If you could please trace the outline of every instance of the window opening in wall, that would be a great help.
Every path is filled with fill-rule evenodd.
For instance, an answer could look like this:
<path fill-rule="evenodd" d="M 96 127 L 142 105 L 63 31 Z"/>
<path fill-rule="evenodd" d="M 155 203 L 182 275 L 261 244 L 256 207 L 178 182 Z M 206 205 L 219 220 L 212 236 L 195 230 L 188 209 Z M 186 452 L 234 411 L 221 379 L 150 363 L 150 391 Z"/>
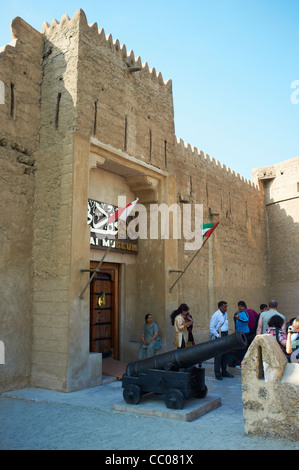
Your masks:
<path fill-rule="evenodd" d="M 150 129 L 149 134 L 149 160 L 151 163 L 152 153 L 152 132 Z"/>
<path fill-rule="evenodd" d="M 59 112 L 61 97 L 62 93 L 58 93 L 57 100 L 56 110 L 55 123 L 55 129 L 58 130 L 59 116 Z"/>
<path fill-rule="evenodd" d="M 98 101 L 97 99 L 94 103 L 94 125 L 93 134 L 96 135 L 97 125 L 97 105 Z"/>
<path fill-rule="evenodd" d="M 14 119 L 14 111 L 15 103 L 14 88 L 14 84 L 11 83 L 11 87 L 10 85 L 11 91 L 11 100 L 10 111 L 10 115 L 11 119 Z"/>
<path fill-rule="evenodd" d="M 164 144 L 164 152 L 165 164 L 165 168 L 167 168 L 167 142 L 165 139 Z"/>
<path fill-rule="evenodd" d="M 124 150 L 126 153 L 127 149 L 127 134 L 128 120 L 126 116 L 125 118 L 125 122 L 124 137 Z"/>
<path fill-rule="evenodd" d="M 5 89 L 4 84 L 0 79 L 0 104 L 5 104 Z"/>

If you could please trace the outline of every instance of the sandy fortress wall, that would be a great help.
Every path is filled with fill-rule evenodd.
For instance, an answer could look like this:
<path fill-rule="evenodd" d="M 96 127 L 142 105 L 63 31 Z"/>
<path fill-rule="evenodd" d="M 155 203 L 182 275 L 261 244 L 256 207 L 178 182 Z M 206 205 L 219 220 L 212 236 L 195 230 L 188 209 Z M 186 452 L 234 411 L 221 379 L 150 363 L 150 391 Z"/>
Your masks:
<path fill-rule="evenodd" d="M 138 255 L 110 253 L 106 261 L 118 266 L 120 279 L 119 308 L 117 322 L 120 360 L 129 361 L 135 359 L 137 351 L 136 339 L 146 313 L 153 313 L 160 329 L 164 350 L 171 349 L 173 336 L 169 320 L 170 313 L 180 302 L 188 302 L 194 318 L 196 342 L 207 338 L 210 315 L 217 309 L 217 301 L 224 299 L 229 303 L 230 326 L 233 331 L 232 317 L 239 299 L 246 300 L 249 306 L 258 310 L 259 304 L 268 300 L 270 271 L 267 255 L 266 218 L 263 188 L 244 179 L 209 156 L 178 139 L 175 134 L 172 82 L 163 80 L 162 75 L 101 29 L 96 24 L 88 25 L 84 12 L 79 9 L 71 19 L 66 15 L 50 24 L 44 23 L 40 34 L 18 17 L 12 22 L 13 42 L 0 50 L 0 80 L 3 84 L 5 101 L 0 107 L 0 161 L 4 177 L 1 181 L 1 265 L 0 269 L 2 296 L 1 313 L 2 328 L 0 338 L 5 343 L 7 362 L 2 370 L 0 388 L 5 389 L 26 384 L 68 391 L 101 384 L 101 354 L 90 354 L 89 343 L 90 313 L 89 289 L 81 300 L 79 295 L 89 278 L 89 273 L 80 271 L 100 259 L 100 252 L 90 247 L 90 233 L 86 222 L 88 197 L 116 205 L 119 189 L 130 201 L 137 196 L 149 211 L 152 204 L 179 204 L 182 210 L 186 204 L 203 204 L 205 222 L 220 221 L 219 228 L 171 294 L 169 290 L 177 274 L 172 272 L 182 270 L 195 253 L 184 249 L 184 240 L 140 240 Z"/>
<path fill-rule="evenodd" d="M 43 51 L 43 42 L 42 35 L 17 17 L 11 24 L 12 42 L 0 49 L 0 79 L 2 83 L 3 94 L 0 106 L 0 193 L 0 278 L 1 304 L 0 308 L 1 338 L 5 345 L 5 365 L 1 365 L 0 387 L 18 387 L 28 383 L 31 366 L 32 306 L 32 276 L 33 270 L 32 259 L 34 203 L 36 160 L 36 152 L 39 146 L 41 82 L 42 78 L 41 59 Z"/>
<path fill-rule="evenodd" d="M 205 318 L 205 322 L 201 324 L 207 332 L 210 316 L 219 300 L 224 299 L 229 303 L 230 327 L 233 331 L 232 315 L 237 309 L 237 302 L 243 298 L 251 308 L 257 309 L 267 296 L 268 276 L 266 266 L 265 213 L 263 201 L 263 192 L 254 184 L 246 180 L 205 153 L 194 148 L 178 139 L 176 149 L 176 159 L 173 169 L 176 175 L 178 196 L 184 205 L 184 201 L 201 202 L 204 206 L 204 220 L 213 222 L 220 220 L 221 225 L 212 236 L 207 247 L 201 254 L 196 262 L 191 265 L 178 288 L 181 296 L 190 290 L 190 286 L 195 284 L 198 293 L 195 302 L 195 310 L 201 311 L 201 318 Z M 179 266 L 185 266 L 193 254 L 184 252 L 180 244 L 179 253 Z"/>
<path fill-rule="evenodd" d="M 299 256 L 299 156 L 276 165 L 258 168 L 253 171 L 253 178 L 256 183 L 260 185 L 265 195 L 265 203 L 267 218 L 267 247 L 269 267 L 269 273 L 270 297 L 278 298 L 280 303 L 279 308 L 290 318 L 298 316 L 299 310 L 298 306 L 299 296 L 299 272 L 298 268 Z"/>

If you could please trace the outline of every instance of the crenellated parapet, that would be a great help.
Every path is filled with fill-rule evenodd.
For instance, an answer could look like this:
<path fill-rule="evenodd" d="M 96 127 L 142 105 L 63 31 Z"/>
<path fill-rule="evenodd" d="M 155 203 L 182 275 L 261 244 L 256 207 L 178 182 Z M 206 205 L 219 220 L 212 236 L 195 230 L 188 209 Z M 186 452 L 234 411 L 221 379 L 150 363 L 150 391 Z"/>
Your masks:
<path fill-rule="evenodd" d="M 191 157 L 199 160 L 206 165 L 211 166 L 223 173 L 225 177 L 226 176 L 232 177 L 241 182 L 245 184 L 251 189 L 261 191 L 258 185 L 245 178 L 211 156 L 203 151 L 196 148 L 188 143 L 186 143 L 180 138 L 176 138 L 176 147 L 178 151 L 181 155 L 185 155 L 186 158 Z"/>
<path fill-rule="evenodd" d="M 10 52 L 14 51 L 16 46 L 17 40 L 17 38 L 14 38 L 7 44 L 1 47 L 0 48 L 0 59 L 4 59 L 7 55 Z"/>
<path fill-rule="evenodd" d="M 89 25 L 85 14 L 82 9 L 78 9 L 71 20 L 68 15 L 64 14 L 59 22 L 54 18 L 50 24 L 44 21 L 41 31 L 47 38 L 51 38 L 56 33 L 71 29 L 77 25 L 81 31 L 86 33 L 92 37 L 101 47 L 107 47 L 109 50 L 122 59 L 124 69 L 128 71 L 128 73 L 133 73 L 142 71 L 146 73 L 154 80 L 158 83 L 172 89 L 172 80 L 168 80 L 164 81 L 161 72 L 157 72 L 155 68 L 150 68 L 147 62 L 142 62 L 140 56 L 136 56 L 133 50 L 128 51 L 125 45 L 120 43 L 118 39 L 114 40 L 111 34 L 106 34 L 103 28 L 99 29 L 96 22 Z"/>
<path fill-rule="evenodd" d="M 41 34 L 37 31 L 20 17 L 13 18 L 11 25 L 11 33 L 12 37 L 11 41 L 7 44 L 0 47 L 0 59 L 4 59 L 12 53 L 16 53 L 17 47 L 22 47 L 21 45 L 27 45 L 35 40 L 39 41 L 41 38 Z M 38 50 L 38 48 L 35 49 Z"/>

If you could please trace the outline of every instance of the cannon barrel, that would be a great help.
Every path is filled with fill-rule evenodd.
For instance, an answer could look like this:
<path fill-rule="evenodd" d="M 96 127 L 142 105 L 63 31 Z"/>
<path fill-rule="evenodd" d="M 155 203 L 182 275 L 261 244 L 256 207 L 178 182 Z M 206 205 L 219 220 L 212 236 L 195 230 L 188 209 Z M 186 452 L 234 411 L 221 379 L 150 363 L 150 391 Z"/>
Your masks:
<path fill-rule="evenodd" d="M 147 359 L 134 362 L 127 364 L 126 376 L 135 376 L 149 369 L 169 370 L 177 370 L 181 368 L 187 368 L 222 354 L 238 349 L 245 348 L 247 345 L 247 339 L 244 333 L 240 331 L 236 331 L 234 334 L 228 335 L 221 338 L 203 343 L 190 347 L 178 349 L 155 356 Z"/>

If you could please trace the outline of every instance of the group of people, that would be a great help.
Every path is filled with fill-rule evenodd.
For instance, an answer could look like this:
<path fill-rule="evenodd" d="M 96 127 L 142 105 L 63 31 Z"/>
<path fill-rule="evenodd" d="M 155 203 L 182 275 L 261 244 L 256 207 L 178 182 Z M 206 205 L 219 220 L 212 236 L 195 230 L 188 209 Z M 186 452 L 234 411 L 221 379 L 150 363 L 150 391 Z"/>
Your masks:
<path fill-rule="evenodd" d="M 269 308 L 265 304 L 263 310 L 260 315 L 257 323 L 256 334 L 270 334 L 275 337 L 283 352 L 286 356 L 289 362 L 295 362 L 299 363 L 299 316 L 292 318 L 287 322 L 285 316 L 278 311 L 278 302 L 274 300 L 269 302 Z"/>
<path fill-rule="evenodd" d="M 246 353 L 248 348 L 256 335 L 263 334 L 270 334 L 274 336 L 285 354 L 289 361 L 295 362 L 299 362 L 299 316 L 293 318 L 287 323 L 284 315 L 278 312 L 278 301 L 272 300 L 267 304 L 261 304 L 259 313 L 252 309 L 248 308 L 244 301 L 238 301 L 238 309 L 234 315 L 235 331 L 239 330 L 243 332 L 247 338 L 247 347 L 237 351 L 238 361 L 236 367 L 241 368 L 242 361 Z M 193 328 L 193 319 L 191 315 L 187 304 L 182 304 L 170 315 L 171 323 L 174 327 L 174 346 L 181 348 L 191 346 L 195 344 L 192 330 Z M 141 345 L 137 359 L 144 359 L 155 355 L 162 345 L 157 324 L 154 322 L 151 314 L 146 314 L 145 321 L 141 333 Z M 218 309 L 211 317 L 209 328 L 209 339 L 212 340 L 228 335 L 229 329 L 229 321 L 227 311 L 228 305 L 226 301 L 220 301 L 218 304 Z M 227 353 L 214 358 L 214 371 L 216 379 L 221 380 L 225 377 L 234 377 L 227 371 L 228 359 Z"/>
<path fill-rule="evenodd" d="M 258 325 L 262 315 L 269 307 L 265 304 L 260 305 L 260 315 L 254 309 L 249 309 L 244 301 L 239 301 L 237 306 L 238 308 L 234 315 L 235 330 L 243 331 L 247 339 L 247 347 L 236 351 L 237 359 L 236 367 L 241 369 L 241 364 L 249 346 L 255 337 Z M 227 311 L 228 306 L 226 301 L 220 301 L 218 304 L 218 310 L 212 315 L 210 323 L 210 339 L 213 340 L 227 335 L 229 330 L 229 325 Z M 233 375 L 227 372 L 228 358 L 228 354 L 224 354 L 214 359 L 214 371 L 216 379 L 220 380 L 224 377 L 233 377 Z"/>
<path fill-rule="evenodd" d="M 185 304 L 181 304 L 171 315 L 171 323 L 174 327 L 174 345 L 178 348 L 182 348 L 187 346 L 191 346 L 195 344 L 192 331 L 193 327 L 193 319 L 189 311 L 189 307 Z M 141 344 L 138 355 L 139 360 L 154 356 L 161 347 L 162 345 L 157 324 L 154 322 L 151 314 L 147 314 L 145 317 L 145 322 L 142 328 L 141 335 Z"/>
<path fill-rule="evenodd" d="M 256 335 L 267 334 L 273 335 L 276 339 L 289 362 L 299 362 L 299 317 L 293 318 L 287 323 L 284 315 L 278 311 L 278 301 L 272 300 L 267 304 L 261 304 L 259 315 L 254 309 L 249 309 L 244 301 L 238 301 L 238 311 L 234 314 L 235 330 L 239 330 L 243 332 L 247 339 L 247 347 L 236 351 L 240 363 L 235 367 L 241 368 L 243 359 L 246 353 L 248 348 Z M 228 334 L 228 325 L 227 302 L 222 301 L 218 303 L 218 309 L 213 315 L 210 322 L 210 340 L 215 339 Z M 227 355 L 225 354 L 215 358 L 214 365 L 215 378 L 222 381 L 222 377 L 233 377 L 227 371 Z"/>

